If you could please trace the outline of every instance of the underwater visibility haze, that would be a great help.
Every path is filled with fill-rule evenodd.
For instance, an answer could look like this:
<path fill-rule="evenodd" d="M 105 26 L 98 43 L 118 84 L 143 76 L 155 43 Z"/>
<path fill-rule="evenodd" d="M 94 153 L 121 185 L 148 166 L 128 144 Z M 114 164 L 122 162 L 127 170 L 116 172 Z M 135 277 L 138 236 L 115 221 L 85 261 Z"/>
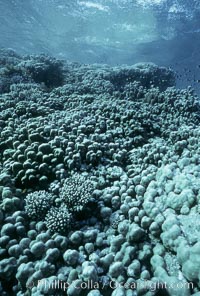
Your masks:
<path fill-rule="evenodd" d="M 200 87 L 200 2 L 193 0 L 37 0 L 0 0 L 0 296 L 63 296 L 183 296 L 200 296 Z"/>
<path fill-rule="evenodd" d="M 183 87 L 191 85 L 199 92 L 199 51 L 200 41 L 199 37 L 200 23 L 200 4 L 198 0 L 97 0 L 90 1 L 71 0 L 0 0 L 0 29 L 1 37 L 0 46 L 14 49 L 19 54 L 45 53 L 62 58 L 83 63 L 101 63 L 113 65 L 127 64 L 131 65 L 138 62 L 153 62 L 162 66 L 171 67 L 177 72 L 178 86 Z"/>

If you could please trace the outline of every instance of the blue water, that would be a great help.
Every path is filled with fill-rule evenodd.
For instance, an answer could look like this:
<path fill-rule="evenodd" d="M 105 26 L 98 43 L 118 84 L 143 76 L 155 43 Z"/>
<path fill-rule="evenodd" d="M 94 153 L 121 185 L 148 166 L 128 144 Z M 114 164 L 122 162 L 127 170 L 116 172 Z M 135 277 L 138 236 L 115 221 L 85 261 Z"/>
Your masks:
<path fill-rule="evenodd" d="M 149 61 L 164 66 L 169 66 L 177 71 L 177 86 L 186 87 L 189 83 L 199 92 L 199 83 L 200 75 L 198 65 L 200 60 L 199 55 L 200 6 L 199 1 L 169 0 L 94 0 L 89 1 L 83 0 L 72 0 L 68 1 L 62 0 L 0 0 L 0 47 L 12 48 L 19 53 L 47 53 L 59 57 L 64 57 L 71 61 L 77 61 L 85 63 L 105 63 L 113 65 L 130 64 Z"/>

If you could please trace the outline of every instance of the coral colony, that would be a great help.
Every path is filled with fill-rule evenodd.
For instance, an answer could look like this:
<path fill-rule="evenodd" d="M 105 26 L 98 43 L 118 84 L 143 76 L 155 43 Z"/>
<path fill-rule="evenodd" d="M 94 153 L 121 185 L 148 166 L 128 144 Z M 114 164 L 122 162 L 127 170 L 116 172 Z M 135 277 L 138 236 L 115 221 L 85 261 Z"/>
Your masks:
<path fill-rule="evenodd" d="M 0 155 L 0 295 L 34 296 L 43 295 L 93 296 L 166 295 L 199 295 L 200 285 L 200 125 L 200 101 L 191 88 L 183 90 L 174 89 L 175 75 L 171 70 L 148 63 L 142 63 L 131 66 L 110 67 L 105 65 L 89 65 L 59 61 L 54 58 L 42 55 L 20 56 L 11 50 L 0 50 Z"/>

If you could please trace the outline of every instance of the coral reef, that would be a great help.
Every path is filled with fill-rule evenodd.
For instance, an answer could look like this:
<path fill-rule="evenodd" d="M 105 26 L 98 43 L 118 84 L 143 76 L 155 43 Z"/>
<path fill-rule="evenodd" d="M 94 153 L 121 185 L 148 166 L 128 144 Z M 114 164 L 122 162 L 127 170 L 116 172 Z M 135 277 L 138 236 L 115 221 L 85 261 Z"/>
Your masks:
<path fill-rule="evenodd" d="M 180 90 L 174 87 L 174 74 L 170 69 L 162 68 L 152 64 L 139 64 L 129 67 L 111 67 L 104 65 L 83 65 L 61 61 L 45 56 L 27 56 L 21 57 L 12 51 L 0 50 L 0 151 L 0 292 L 1 296 L 14 295 L 21 296 L 34 295 L 104 296 L 155 295 L 200 295 L 200 258 L 200 220 L 200 101 L 191 88 Z"/>

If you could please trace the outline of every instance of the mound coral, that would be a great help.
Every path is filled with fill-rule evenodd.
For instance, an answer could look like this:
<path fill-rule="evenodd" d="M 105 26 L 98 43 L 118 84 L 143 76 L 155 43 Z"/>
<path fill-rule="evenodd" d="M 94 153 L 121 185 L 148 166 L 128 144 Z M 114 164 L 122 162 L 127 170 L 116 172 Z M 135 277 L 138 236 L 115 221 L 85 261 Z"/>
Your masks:
<path fill-rule="evenodd" d="M 0 295 L 47 295 L 67 294 L 71 296 L 84 295 L 181 295 L 198 295 L 200 291 L 199 257 L 200 253 L 199 224 L 200 202 L 200 101 L 191 88 L 180 90 L 173 88 L 174 74 L 171 70 L 150 64 L 139 64 L 133 66 L 111 67 L 104 65 L 81 65 L 76 63 L 62 62 L 61 84 L 58 83 L 60 71 L 55 82 L 50 79 L 50 85 L 44 85 L 52 65 L 54 71 L 60 62 L 50 57 L 29 56 L 21 57 L 9 51 L 2 51 L 0 61 L 4 73 L 0 79 L 0 170 Z M 70 284 L 66 291 L 57 291 L 55 287 L 39 286 L 35 284 L 43 279 L 50 284 L 54 281 Z M 19 68 L 21 77 L 27 76 L 28 82 L 22 79 L 21 83 L 11 75 L 5 76 L 6 71 Z M 90 287 L 83 291 L 82 285 L 87 279 L 99 283 L 99 288 Z M 8 79 L 8 84 L 2 91 L 1 82 L 5 87 L 4 78 Z"/>

